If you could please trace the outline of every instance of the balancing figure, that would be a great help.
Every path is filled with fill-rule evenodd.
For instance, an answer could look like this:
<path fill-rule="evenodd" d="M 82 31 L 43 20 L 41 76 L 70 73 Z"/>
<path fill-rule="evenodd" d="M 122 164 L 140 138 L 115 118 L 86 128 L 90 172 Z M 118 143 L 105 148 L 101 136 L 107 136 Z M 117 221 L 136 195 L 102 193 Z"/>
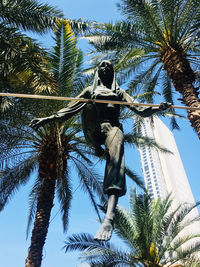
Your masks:
<path fill-rule="evenodd" d="M 119 121 L 120 111 L 120 105 L 111 103 L 107 104 L 103 103 L 81 102 L 77 102 L 70 104 L 56 113 L 48 117 L 33 119 L 30 124 L 30 126 L 36 129 L 51 121 L 65 121 L 77 113 L 82 110 L 82 126 L 86 140 L 94 147 L 96 156 L 102 156 L 106 153 L 106 163 L 103 188 L 108 197 L 107 209 L 105 218 L 99 230 L 93 239 L 108 241 L 111 237 L 113 229 L 113 223 L 115 214 L 115 210 L 119 197 L 123 196 L 126 192 L 126 188 L 124 166 L 124 138 L 122 126 Z M 87 99 L 99 99 L 116 101 L 133 102 L 133 99 L 123 90 L 119 88 L 115 80 L 114 70 L 110 61 L 104 60 L 99 64 L 93 86 L 88 87 L 81 92 L 77 97 Z M 139 109 L 126 105 L 137 114 L 143 117 L 147 117 L 159 111 L 167 110 L 172 104 L 166 103 L 161 103 L 158 109 L 151 107 Z M 105 144 L 105 150 L 101 147 Z"/>

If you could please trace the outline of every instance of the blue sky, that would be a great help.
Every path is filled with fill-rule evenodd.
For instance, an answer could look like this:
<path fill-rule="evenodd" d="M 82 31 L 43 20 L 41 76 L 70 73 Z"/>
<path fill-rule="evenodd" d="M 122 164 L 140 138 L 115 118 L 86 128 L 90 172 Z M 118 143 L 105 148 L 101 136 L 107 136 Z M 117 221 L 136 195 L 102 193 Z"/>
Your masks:
<path fill-rule="evenodd" d="M 27 255 L 28 246 L 30 245 L 30 236 L 26 241 L 26 228 L 28 213 L 28 193 L 32 185 L 31 181 L 27 186 L 19 190 L 0 215 L 0 227 L 1 231 L 0 238 L 0 267 L 12 267 L 10 266 L 20 267 L 24 266 L 25 259 Z M 95 20 L 101 22 L 107 22 L 114 21 L 121 16 L 117 11 L 116 6 L 117 1 L 111 0 L 75 0 L 71 1 L 57 0 L 45 1 L 57 6 L 64 11 L 66 17 L 72 19 Z M 199 139 L 190 126 L 188 120 L 178 120 L 182 131 L 174 131 L 176 141 L 195 199 L 200 200 L 199 186 L 200 170 L 199 158 L 200 144 Z M 59 208 L 55 203 L 52 213 L 51 221 L 44 251 L 44 258 L 42 267 L 63 267 L 67 266 L 74 267 L 79 265 L 77 260 L 78 253 L 71 253 L 65 254 L 62 249 L 66 236 L 63 232 L 59 214 L 57 215 Z M 70 218 L 70 223 L 67 235 L 74 233 L 87 232 L 94 234 L 98 230 L 99 224 L 95 213 L 90 204 L 86 195 L 79 189 L 74 193 Z M 138 173 L 141 174 L 141 170 L 139 154 L 135 149 L 126 149 L 126 164 L 130 166 Z M 51 43 L 51 37 L 42 36 L 39 41 L 44 45 L 48 47 Z M 120 199 L 120 204 L 124 206 L 128 206 L 128 192 L 126 196 Z M 74 192 L 78 185 L 74 177 Z M 110 241 L 118 242 L 115 236 Z M 98 169 L 103 174 L 103 166 Z M 132 184 L 128 183 L 128 191 Z M 72 176 L 76 176 L 75 175 L 72 170 Z"/>

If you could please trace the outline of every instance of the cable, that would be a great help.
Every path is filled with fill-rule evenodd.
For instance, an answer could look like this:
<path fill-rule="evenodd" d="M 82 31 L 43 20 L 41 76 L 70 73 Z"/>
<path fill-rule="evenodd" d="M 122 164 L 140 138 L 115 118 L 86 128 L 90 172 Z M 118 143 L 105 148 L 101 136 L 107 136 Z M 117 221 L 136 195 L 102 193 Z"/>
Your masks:
<path fill-rule="evenodd" d="M 67 101 L 73 101 L 99 103 L 107 103 L 123 105 L 136 106 L 156 107 L 157 107 L 161 106 L 159 104 L 143 103 L 138 103 L 119 101 L 106 100 L 96 99 L 89 99 L 79 98 L 65 97 L 51 96 L 39 95 L 21 94 L 2 93 L 0 93 L 0 96 L 23 98 L 42 99 L 54 100 Z M 200 107 L 196 107 L 178 106 L 172 105 L 171 108 L 178 109 L 196 110 L 200 110 Z"/>

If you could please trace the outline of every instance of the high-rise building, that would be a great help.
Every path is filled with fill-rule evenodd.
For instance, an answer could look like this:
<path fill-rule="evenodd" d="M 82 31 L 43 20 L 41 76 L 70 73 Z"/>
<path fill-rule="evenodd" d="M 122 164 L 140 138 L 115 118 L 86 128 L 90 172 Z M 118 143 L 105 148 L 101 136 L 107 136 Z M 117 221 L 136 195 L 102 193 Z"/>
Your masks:
<path fill-rule="evenodd" d="M 140 146 L 139 150 L 141 157 L 142 168 L 146 187 L 148 188 L 149 193 L 152 198 L 164 198 L 170 193 L 173 200 L 171 210 L 175 210 L 178 205 L 186 203 L 194 205 L 195 201 L 185 172 L 184 168 L 174 137 L 172 133 L 167 127 L 159 118 L 155 117 L 152 125 L 150 118 L 145 118 L 144 123 L 141 128 L 142 135 L 155 139 L 156 142 L 171 151 L 173 153 L 164 153 L 157 150 L 151 147 L 145 146 Z M 181 232 L 180 237 L 188 234 L 199 234 L 200 230 L 200 222 L 196 222 L 189 225 Z M 192 219 L 200 215 L 197 208 L 194 208 L 185 219 Z M 186 247 L 193 244 L 194 240 L 188 241 Z M 200 258 L 200 254 L 198 254 L 199 259 Z M 198 238 L 195 240 L 199 240 Z"/>
<path fill-rule="evenodd" d="M 185 203 L 194 205 L 195 201 L 185 172 L 184 168 L 173 134 L 167 127 L 158 117 L 154 117 L 154 122 L 152 123 L 150 118 L 145 118 L 141 127 L 141 131 L 142 135 L 148 137 L 152 138 L 159 144 L 165 148 L 166 148 L 173 153 L 164 153 L 154 148 L 142 145 L 139 149 L 141 160 L 145 184 L 148 189 L 151 198 L 164 198 L 170 193 L 173 200 L 171 210 L 175 210 L 179 205 Z M 192 234 L 199 234 L 200 230 L 200 222 L 197 221 L 193 223 L 188 225 L 179 235 L 179 237 L 183 237 Z M 186 216 L 185 221 L 193 219 L 199 215 L 198 209 L 195 208 Z M 193 246 L 194 242 L 199 243 L 199 238 L 197 237 L 189 241 L 181 247 L 183 250 L 188 247 Z M 165 257 L 172 257 L 174 256 L 166 253 Z M 196 253 L 197 257 L 200 258 L 200 253 Z"/>
<path fill-rule="evenodd" d="M 167 196 L 171 192 L 174 204 L 176 207 L 181 203 L 185 203 L 185 202 L 193 204 L 195 203 L 193 195 L 187 178 L 181 158 L 177 148 L 175 140 L 173 134 L 167 127 L 158 117 L 154 117 L 154 122 L 152 125 L 150 118 L 145 118 L 144 123 L 141 128 L 142 135 L 147 137 L 154 138 L 156 142 L 171 151 L 173 153 L 164 153 L 157 150 L 151 147 L 141 145 L 139 149 L 141 157 L 142 168 L 144 176 L 145 183 L 152 198 L 156 198 L 160 197 L 163 198 Z"/>

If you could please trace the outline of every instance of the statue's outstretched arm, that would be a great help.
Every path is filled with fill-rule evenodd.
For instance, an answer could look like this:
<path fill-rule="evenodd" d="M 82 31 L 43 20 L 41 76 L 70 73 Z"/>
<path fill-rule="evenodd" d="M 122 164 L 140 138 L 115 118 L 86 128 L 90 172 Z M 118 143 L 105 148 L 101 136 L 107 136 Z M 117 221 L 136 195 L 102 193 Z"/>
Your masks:
<path fill-rule="evenodd" d="M 62 109 L 55 113 L 47 117 L 41 118 L 36 118 L 34 119 L 30 122 L 29 126 L 35 129 L 36 131 L 39 127 L 43 126 L 49 122 L 56 120 L 59 121 L 63 121 L 67 120 L 73 116 L 77 113 L 82 110 L 82 108 L 87 104 L 83 102 L 73 102 L 75 103 L 70 103 L 67 107 Z M 82 93 L 77 96 L 77 98 L 89 98 L 89 91 L 86 87 L 86 89 L 84 89 Z"/>
<path fill-rule="evenodd" d="M 132 106 L 134 107 L 128 106 L 128 107 L 137 114 L 141 116 L 142 117 L 148 117 L 154 114 L 155 113 L 166 110 L 166 109 L 170 108 L 172 104 L 167 102 L 163 102 L 161 103 L 160 103 L 159 107 L 142 107 Z M 134 102 L 133 98 L 123 90 L 121 90 L 122 96 L 122 101 L 129 102 Z"/>

